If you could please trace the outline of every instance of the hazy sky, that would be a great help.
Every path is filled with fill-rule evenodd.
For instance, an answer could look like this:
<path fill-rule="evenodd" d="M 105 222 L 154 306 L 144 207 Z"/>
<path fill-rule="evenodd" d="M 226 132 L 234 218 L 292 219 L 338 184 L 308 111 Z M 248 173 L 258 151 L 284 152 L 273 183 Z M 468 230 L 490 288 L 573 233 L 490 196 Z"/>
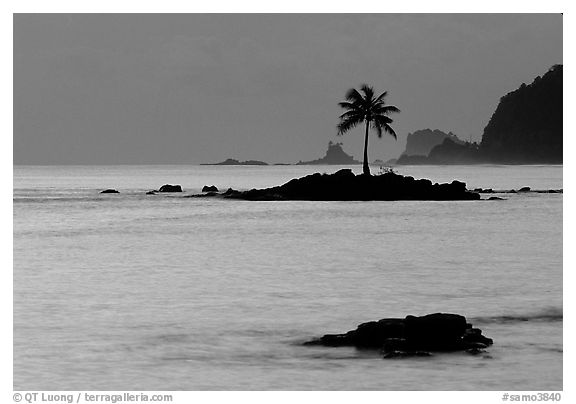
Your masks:
<path fill-rule="evenodd" d="M 215 162 L 230 158 L 263 160 L 269 162 L 294 162 L 322 157 L 330 140 L 343 141 L 345 150 L 360 160 L 364 136 L 361 128 L 341 137 L 336 136 L 340 102 L 348 88 L 367 83 L 389 92 L 388 101 L 403 110 L 392 117 L 399 139 L 370 137 L 370 160 L 397 157 L 404 148 L 407 133 L 426 128 L 453 131 L 464 140 L 479 140 L 501 96 L 545 73 L 552 64 L 562 63 L 562 16 L 558 14 L 397 15 L 387 14 L 359 15 L 151 14 L 21 15 L 14 16 L 14 164 L 170 164 Z"/>

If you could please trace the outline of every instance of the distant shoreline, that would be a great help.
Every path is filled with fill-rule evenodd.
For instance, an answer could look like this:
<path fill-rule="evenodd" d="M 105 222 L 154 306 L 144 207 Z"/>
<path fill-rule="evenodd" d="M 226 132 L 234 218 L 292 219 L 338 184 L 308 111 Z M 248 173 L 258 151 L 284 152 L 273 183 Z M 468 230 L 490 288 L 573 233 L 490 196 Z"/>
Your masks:
<path fill-rule="evenodd" d="M 226 165 L 206 163 L 125 163 L 103 164 L 51 164 L 13 164 L 12 167 L 95 167 L 136 166 L 163 166 L 167 167 L 174 166 L 226 166 Z M 406 164 L 394 165 L 391 167 L 418 167 L 429 166 L 433 167 L 448 166 L 495 166 L 493 167 L 504 166 L 514 167 L 523 166 L 554 166 L 563 167 L 563 163 L 487 163 L 466 164 Z M 271 163 L 273 164 L 259 165 L 228 165 L 239 167 L 255 167 L 300 166 L 357 166 L 360 164 L 307 164 L 285 163 Z M 384 165 L 379 163 L 370 163 L 370 166 L 377 167 Z"/>

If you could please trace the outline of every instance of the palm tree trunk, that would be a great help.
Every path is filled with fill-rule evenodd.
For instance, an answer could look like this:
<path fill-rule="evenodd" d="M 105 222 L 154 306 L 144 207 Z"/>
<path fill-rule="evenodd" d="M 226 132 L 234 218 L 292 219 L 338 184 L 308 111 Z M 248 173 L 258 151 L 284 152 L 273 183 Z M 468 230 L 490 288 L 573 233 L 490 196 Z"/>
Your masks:
<path fill-rule="evenodd" d="M 368 140 L 369 126 L 369 122 L 370 121 L 366 120 L 366 126 L 365 139 L 364 146 L 363 167 L 363 174 L 366 175 L 371 175 L 369 166 L 368 161 Z"/>

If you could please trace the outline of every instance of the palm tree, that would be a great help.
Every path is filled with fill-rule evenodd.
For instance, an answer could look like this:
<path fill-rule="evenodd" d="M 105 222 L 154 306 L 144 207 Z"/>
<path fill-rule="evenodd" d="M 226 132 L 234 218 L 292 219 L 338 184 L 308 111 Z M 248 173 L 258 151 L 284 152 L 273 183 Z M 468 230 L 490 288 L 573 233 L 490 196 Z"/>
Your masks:
<path fill-rule="evenodd" d="M 361 123 L 365 123 L 365 135 L 363 165 L 363 174 L 370 175 L 367 150 L 368 148 L 368 135 L 370 126 L 375 130 L 380 139 L 384 131 L 397 139 L 396 133 L 390 125 L 394 121 L 386 115 L 393 112 L 401 112 L 398 108 L 392 105 L 386 105 L 384 99 L 387 95 L 387 91 L 376 97 L 373 87 L 363 84 L 360 89 L 361 92 L 353 88 L 347 91 L 344 101 L 337 104 L 347 111 L 340 115 L 340 121 L 338 125 L 338 135 L 342 135 Z"/>

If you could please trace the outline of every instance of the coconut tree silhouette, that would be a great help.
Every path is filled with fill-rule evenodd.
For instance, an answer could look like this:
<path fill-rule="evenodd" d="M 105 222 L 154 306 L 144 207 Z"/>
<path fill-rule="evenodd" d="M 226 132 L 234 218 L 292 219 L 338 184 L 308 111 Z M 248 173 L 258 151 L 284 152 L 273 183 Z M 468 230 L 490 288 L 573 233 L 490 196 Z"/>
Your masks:
<path fill-rule="evenodd" d="M 345 97 L 345 101 L 340 102 L 338 105 L 347 111 L 340 115 L 340 121 L 337 127 L 339 136 L 344 134 L 361 123 L 365 123 L 365 135 L 363 165 L 363 174 L 370 175 L 370 170 L 368 162 L 368 135 L 370 127 L 376 130 L 378 137 L 381 138 L 384 131 L 396 139 L 396 133 L 390 125 L 393 121 L 387 114 L 394 112 L 401 112 L 398 108 L 392 105 L 386 105 L 384 99 L 388 92 L 384 92 L 376 98 L 373 87 L 363 84 L 359 91 L 353 88 L 347 91 Z"/>

